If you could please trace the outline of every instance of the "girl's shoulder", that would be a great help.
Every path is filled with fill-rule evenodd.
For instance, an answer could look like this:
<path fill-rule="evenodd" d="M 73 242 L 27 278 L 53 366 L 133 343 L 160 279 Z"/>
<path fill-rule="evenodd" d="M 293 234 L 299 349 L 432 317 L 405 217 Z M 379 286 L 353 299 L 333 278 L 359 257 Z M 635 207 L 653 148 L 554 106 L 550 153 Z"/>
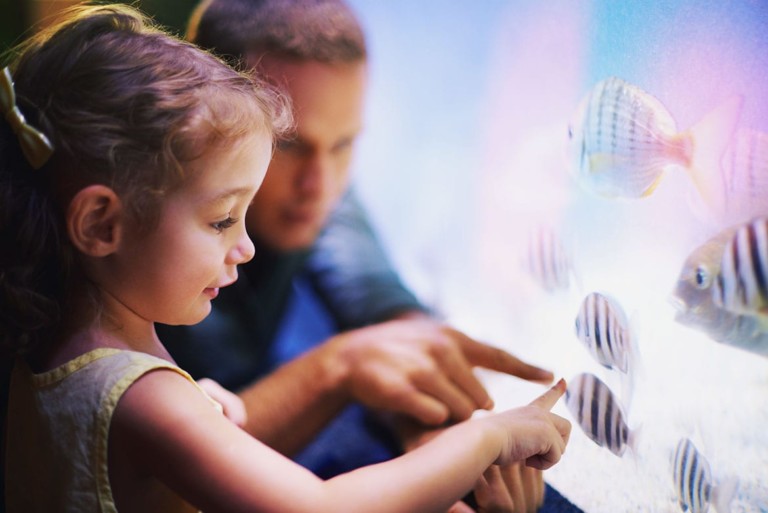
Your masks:
<path fill-rule="evenodd" d="M 109 376 L 112 380 L 127 380 L 132 381 L 145 373 L 155 369 L 166 368 L 178 373 L 192 381 L 188 374 L 173 363 L 143 352 L 105 347 L 101 347 L 87 351 L 47 371 L 35 373 L 26 366 L 22 360 L 17 360 L 17 367 L 21 368 L 22 372 L 28 373 L 33 384 L 37 386 L 48 386 L 73 377 L 83 380 L 91 380 L 100 376 Z"/>

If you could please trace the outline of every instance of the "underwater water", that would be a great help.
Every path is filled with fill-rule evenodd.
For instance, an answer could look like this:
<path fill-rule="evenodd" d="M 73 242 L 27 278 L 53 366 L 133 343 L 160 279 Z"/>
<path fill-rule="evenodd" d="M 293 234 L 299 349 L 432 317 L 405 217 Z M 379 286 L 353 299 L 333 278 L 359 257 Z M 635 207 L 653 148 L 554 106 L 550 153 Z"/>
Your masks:
<path fill-rule="evenodd" d="M 741 103 L 728 137 L 740 130 L 768 133 L 768 2 L 756 1 L 567 2 L 506 1 L 468 2 L 353 1 L 368 31 L 371 53 L 371 92 L 365 132 L 356 156 L 354 181 L 394 262 L 420 297 L 459 328 L 567 378 L 589 371 L 605 382 L 619 398 L 637 445 L 618 456 L 588 438 L 562 400 L 554 410 L 574 422 L 570 444 L 560 464 L 545 473 L 545 479 L 586 512 L 681 512 L 673 480 L 672 457 L 680 439 L 689 438 L 709 464 L 713 487 L 738 484 L 729 505 L 732 512 L 768 512 L 768 356 L 763 345 L 718 343 L 703 330 L 675 321 L 677 309 L 670 300 L 686 260 L 695 248 L 746 217 L 763 214 L 760 190 L 767 173 L 758 137 L 748 152 L 750 187 L 733 193 L 749 211 L 714 212 L 697 180 L 714 180 L 695 174 L 683 158 L 666 164 L 645 197 L 603 197 L 576 175 L 568 155 L 568 124 L 584 127 L 575 115 L 579 103 L 597 83 L 613 75 L 651 95 L 672 119 L 677 140 L 735 95 Z M 576 337 L 574 323 L 584 296 L 597 290 L 620 302 L 635 337 L 640 356 L 630 393 L 620 372 L 601 366 Z M 532 234 L 544 230 L 557 235 L 568 258 L 567 288 L 546 290 L 528 264 Z M 542 387 L 484 371 L 483 376 L 499 408 L 514 407 L 540 394 Z M 612 179 L 620 188 L 643 173 L 637 165 Z M 605 113 L 605 130 L 620 130 Z M 715 115 L 714 127 L 728 124 Z"/>

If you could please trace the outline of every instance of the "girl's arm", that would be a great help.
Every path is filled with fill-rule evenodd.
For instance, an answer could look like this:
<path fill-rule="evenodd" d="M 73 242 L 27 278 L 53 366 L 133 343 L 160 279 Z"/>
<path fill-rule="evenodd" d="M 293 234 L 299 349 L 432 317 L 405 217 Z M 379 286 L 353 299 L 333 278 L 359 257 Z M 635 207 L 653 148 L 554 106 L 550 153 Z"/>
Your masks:
<path fill-rule="evenodd" d="M 456 425 L 422 447 L 392 461 L 364 468 L 324 481 L 253 438 L 220 415 L 190 382 L 172 371 L 158 369 L 143 376 L 128 389 L 117 406 L 110 433 L 110 462 L 113 454 L 125 465 L 133 466 L 133 472 L 121 472 L 120 475 L 151 475 L 206 513 L 258 511 L 305 512 L 365 511 L 369 512 L 444 511 L 472 488 L 476 480 L 489 465 L 527 459 L 536 468 L 548 468 L 560 458 L 568 439 L 570 423 L 548 411 L 566 389 L 562 381 L 529 406 Z M 137 483 L 129 478 L 113 482 L 116 497 L 130 495 Z"/>

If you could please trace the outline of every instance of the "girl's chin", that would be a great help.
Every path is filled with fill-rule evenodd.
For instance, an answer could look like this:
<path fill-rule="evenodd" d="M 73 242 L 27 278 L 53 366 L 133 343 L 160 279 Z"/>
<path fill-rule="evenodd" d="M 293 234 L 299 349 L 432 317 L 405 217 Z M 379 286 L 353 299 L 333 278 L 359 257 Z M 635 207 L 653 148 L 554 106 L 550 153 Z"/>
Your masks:
<path fill-rule="evenodd" d="M 193 310 L 188 311 L 188 314 L 174 320 L 174 322 L 164 323 L 165 324 L 180 326 L 188 326 L 197 324 L 201 322 L 210 314 L 212 309 L 211 305 L 211 301 L 208 297 L 204 297 L 204 301 L 198 307 Z"/>

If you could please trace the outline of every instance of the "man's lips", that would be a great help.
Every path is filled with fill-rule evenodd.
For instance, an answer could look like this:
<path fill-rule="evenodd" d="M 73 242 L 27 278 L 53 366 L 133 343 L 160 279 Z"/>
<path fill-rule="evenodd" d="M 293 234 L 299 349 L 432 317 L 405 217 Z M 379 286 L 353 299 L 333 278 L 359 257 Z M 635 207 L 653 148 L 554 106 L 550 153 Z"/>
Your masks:
<path fill-rule="evenodd" d="M 314 222 L 320 216 L 319 212 L 315 210 L 303 209 L 286 210 L 283 214 L 284 219 L 291 223 L 300 223 L 305 224 Z"/>

